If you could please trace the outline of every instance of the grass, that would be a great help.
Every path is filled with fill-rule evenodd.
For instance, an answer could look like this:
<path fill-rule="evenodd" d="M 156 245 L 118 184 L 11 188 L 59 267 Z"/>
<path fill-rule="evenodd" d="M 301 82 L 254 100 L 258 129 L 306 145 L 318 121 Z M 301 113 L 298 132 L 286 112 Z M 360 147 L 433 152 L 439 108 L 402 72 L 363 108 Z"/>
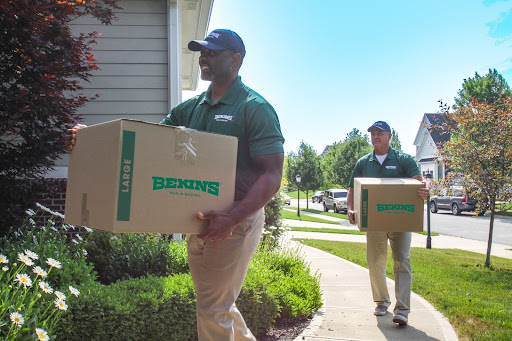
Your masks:
<path fill-rule="evenodd" d="M 344 219 L 348 220 L 348 216 L 345 214 L 336 213 L 332 212 L 325 212 L 320 210 L 310 209 L 301 209 L 301 211 L 317 214 L 322 215 L 329 216 L 337 218 Z"/>
<path fill-rule="evenodd" d="M 323 228 L 318 228 L 298 227 L 291 227 L 289 228 L 293 231 L 306 232 L 312 232 L 329 233 L 346 234 L 363 235 L 366 233 L 358 230 L 337 229 Z"/>
<path fill-rule="evenodd" d="M 427 300 L 446 316 L 457 332 L 461 340 L 512 340 L 512 260 L 491 256 L 492 268 L 484 268 L 485 255 L 460 250 L 411 248 L 413 277 L 412 290 Z M 317 240 L 301 240 L 302 243 L 325 251 L 360 265 L 366 267 L 366 244 L 358 243 Z M 393 279 L 391 252 L 388 252 L 387 276 Z"/>
<path fill-rule="evenodd" d="M 322 219 L 302 214 L 298 218 L 296 211 L 291 211 L 284 209 L 286 210 L 282 210 L 281 217 L 284 219 L 289 219 L 305 221 L 312 222 L 316 222 L 332 224 L 339 224 L 338 222 Z"/>

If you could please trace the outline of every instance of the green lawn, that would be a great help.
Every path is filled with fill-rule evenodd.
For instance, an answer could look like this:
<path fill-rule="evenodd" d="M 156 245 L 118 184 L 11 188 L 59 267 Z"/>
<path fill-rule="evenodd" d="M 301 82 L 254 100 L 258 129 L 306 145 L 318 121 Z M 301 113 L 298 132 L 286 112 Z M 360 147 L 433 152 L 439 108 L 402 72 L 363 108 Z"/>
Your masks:
<path fill-rule="evenodd" d="M 495 257 L 491 257 L 492 268 L 484 268 L 485 255 L 465 251 L 449 249 L 435 249 L 411 248 L 413 279 L 412 290 L 426 299 L 447 317 L 456 330 L 461 340 L 512 340 L 512 260 Z M 366 267 L 366 244 L 358 243 L 316 240 L 299 240 L 305 244 L 320 249 L 360 265 Z M 388 255 L 387 277 L 393 278 L 391 251 Z"/>
<path fill-rule="evenodd" d="M 284 209 L 283 211 L 282 209 L 281 217 L 284 219 L 291 219 L 304 221 L 315 222 L 325 223 L 332 224 L 340 224 L 337 222 L 331 221 L 309 216 L 304 214 L 301 214 L 299 219 L 296 211 L 291 211 Z"/>
<path fill-rule="evenodd" d="M 348 234 L 363 235 L 366 233 L 361 231 L 357 230 L 337 229 L 323 228 L 318 228 L 298 227 L 291 227 L 289 228 L 293 231 L 306 232 L 314 232 L 327 233 Z"/>

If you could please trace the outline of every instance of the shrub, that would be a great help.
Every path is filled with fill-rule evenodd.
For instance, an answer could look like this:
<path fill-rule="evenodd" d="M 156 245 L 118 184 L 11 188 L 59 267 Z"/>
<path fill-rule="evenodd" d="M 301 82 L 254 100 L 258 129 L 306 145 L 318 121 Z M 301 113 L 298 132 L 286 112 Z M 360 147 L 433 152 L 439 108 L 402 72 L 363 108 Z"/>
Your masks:
<path fill-rule="evenodd" d="M 0 61 L 0 146 L 0 234 L 5 234 L 10 226 L 18 226 L 25 210 L 33 205 L 37 196 L 42 190 L 43 174 L 53 167 L 58 156 L 65 151 L 62 139 L 64 131 L 78 120 L 76 110 L 91 99 L 80 93 L 82 89 L 79 80 L 87 80 L 93 70 L 98 68 L 94 63 L 91 46 L 95 43 L 96 32 L 73 36 L 68 25 L 71 20 L 87 15 L 93 16 L 108 25 L 114 17 L 112 9 L 119 8 L 116 4 L 119 0 L 105 0 L 89 1 L 17 0 L 0 2 Z"/>
<path fill-rule="evenodd" d="M 283 225 L 281 215 L 282 206 L 284 201 L 282 197 L 280 191 L 273 196 L 273 198 L 264 206 L 265 216 L 265 221 L 263 233 L 262 242 L 272 247 L 277 247 L 277 246 L 282 235 L 286 230 Z"/>
<path fill-rule="evenodd" d="M 172 340 L 178 341 L 189 340 L 197 340 L 195 309 L 195 294 L 192 281 L 189 274 L 180 274 L 166 278 L 149 276 L 145 278 L 132 279 L 115 283 L 108 286 L 97 283 L 88 289 L 83 287 L 84 292 L 70 307 L 70 314 L 66 315 L 58 327 L 57 333 L 58 339 L 69 340 Z"/>
<path fill-rule="evenodd" d="M 174 274 L 188 272 L 188 260 L 185 242 L 171 242 L 166 235 L 154 234 L 127 234 L 95 231 L 84 236 L 85 247 L 89 255 L 89 259 L 94 265 L 94 269 L 98 272 L 99 280 L 104 284 L 109 284 L 118 281 L 147 276 L 148 275 L 165 277 Z"/>
<path fill-rule="evenodd" d="M 257 269 L 268 274 L 267 290 L 270 296 L 276 298 L 280 308 L 279 315 L 279 319 L 286 320 L 302 320 L 312 316 L 322 305 L 322 301 L 318 274 L 311 275 L 309 266 L 305 261 L 300 248 L 281 247 L 270 252 L 264 243 L 251 261 L 252 268 Z"/>
<path fill-rule="evenodd" d="M 150 276 L 121 281 L 108 285 L 97 283 L 86 288 L 79 287 L 83 294 L 69 306 L 71 314 L 65 316 L 65 321 L 59 324 L 58 337 L 62 339 L 83 340 L 136 340 L 144 338 L 154 340 L 197 340 L 195 317 L 195 294 L 192 282 L 189 274 L 178 274 L 167 278 Z M 318 276 L 312 276 L 299 249 L 286 249 L 270 248 L 262 244 L 251 261 L 247 276 L 236 304 L 244 316 L 246 323 L 255 335 L 263 334 L 279 319 L 290 321 L 302 320 L 313 315 L 321 305 L 321 301 Z"/>

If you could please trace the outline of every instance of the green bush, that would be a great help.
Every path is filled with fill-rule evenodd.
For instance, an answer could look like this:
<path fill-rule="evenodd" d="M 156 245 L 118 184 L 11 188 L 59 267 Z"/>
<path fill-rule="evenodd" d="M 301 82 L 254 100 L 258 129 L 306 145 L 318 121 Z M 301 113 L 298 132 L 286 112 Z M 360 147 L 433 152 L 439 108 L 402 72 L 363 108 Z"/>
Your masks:
<path fill-rule="evenodd" d="M 64 323 L 60 324 L 58 336 L 62 339 L 83 340 L 135 340 L 143 338 L 154 340 L 192 340 L 197 339 L 195 317 L 195 295 L 192 282 L 189 274 L 179 274 L 168 278 L 148 276 L 150 277 L 119 281 L 110 285 L 104 285 L 97 283 L 91 287 L 80 289 L 83 293 L 70 307 L 71 314 L 66 315 Z M 262 335 L 279 319 L 289 321 L 302 320 L 313 315 L 321 305 L 321 299 L 318 276 L 312 276 L 309 269 L 298 249 L 280 249 L 262 244 L 251 261 L 246 279 L 237 302 L 238 307 L 242 313 L 248 326 L 255 335 Z"/>
<path fill-rule="evenodd" d="M 174 341 L 197 340 L 195 309 L 195 294 L 192 281 L 189 274 L 181 274 L 170 277 L 151 277 L 132 279 L 118 282 L 107 286 L 97 283 L 89 288 L 82 288 L 83 293 L 70 307 L 70 313 L 64 317 L 57 330 L 57 339 L 66 340 L 166 340 Z"/>
<path fill-rule="evenodd" d="M 114 233 L 99 231 L 94 231 L 85 237 L 85 247 L 89 255 L 89 259 L 94 265 L 94 269 L 98 272 L 98 276 L 101 283 L 108 284 L 133 278 L 143 277 L 148 275 L 166 277 L 172 274 L 188 272 L 188 260 L 185 242 L 171 242 L 166 235 L 154 234 L 142 234 Z"/>
<path fill-rule="evenodd" d="M 284 232 L 287 231 L 283 225 L 281 214 L 282 207 L 284 200 L 279 191 L 274 196 L 264 207 L 265 217 L 265 221 L 262 239 L 262 243 L 269 245 L 271 247 L 277 247 L 279 244 L 279 240 Z"/>
<path fill-rule="evenodd" d="M 302 320 L 312 316 L 322 305 L 322 301 L 318 274 L 311 275 L 309 266 L 305 261 L 300 248 L 281 247 L 270 252 L 264 243 L 251 261 L 252 268 L 267 273 L 269 277 L 266 290 L 269 291 L 269 295 L 276 298 L 280 307 L 279 318 L 283 320 Z"/>

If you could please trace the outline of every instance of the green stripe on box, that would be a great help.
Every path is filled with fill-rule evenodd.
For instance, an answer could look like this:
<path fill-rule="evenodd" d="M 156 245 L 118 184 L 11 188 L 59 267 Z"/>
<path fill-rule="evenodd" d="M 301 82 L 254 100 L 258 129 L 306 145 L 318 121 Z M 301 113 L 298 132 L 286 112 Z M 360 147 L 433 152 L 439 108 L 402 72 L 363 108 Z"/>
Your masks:
<path fill-rule="evenodd" d="M 121 158 L 120 163 L 120 169 L 119 188 L 118 197 L 117 220 L 120 221 L 130 221 L 130 213 L 132 189 L 133 168 L 134 160 L 135 136 L 135 132 L 131 131 L 123 130 Z"/>
<path fill-rule="evenodd" d="M 362 227 L 367 229 L 368 225 L 368 189 L 363 189 L 362 192 L 362 199 L 361 206 L 362 212 L 361 216 L 362 222 Z"/>

